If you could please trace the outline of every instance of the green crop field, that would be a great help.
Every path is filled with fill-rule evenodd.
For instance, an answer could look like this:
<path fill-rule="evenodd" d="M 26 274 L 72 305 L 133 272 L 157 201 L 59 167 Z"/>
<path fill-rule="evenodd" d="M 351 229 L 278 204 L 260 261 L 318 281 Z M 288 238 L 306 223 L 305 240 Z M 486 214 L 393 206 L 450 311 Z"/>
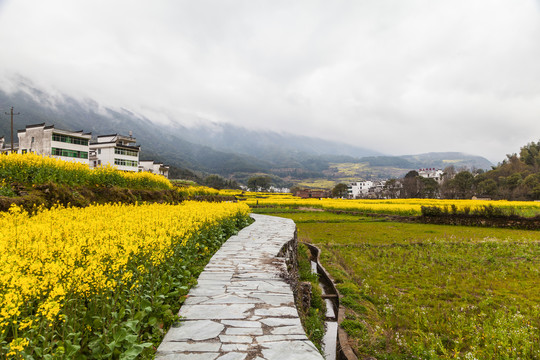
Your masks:
<path fill-rule="evenodd" d="M 400 223 L 358 216 L 333 214 L 324 212 L 275 213 L 275 215 L 291 218 L 297 223 L 300 241 L 313 242 L 322 249 L 321 261 L 334 278 L 343 297 L 341 303 L 347 307 L 346 318 L 342 325 L 348 333 L 353 347 L 361 359 L 373 358 L 382 359 L 540 359 L 540 232 L 503 229 Z"/>

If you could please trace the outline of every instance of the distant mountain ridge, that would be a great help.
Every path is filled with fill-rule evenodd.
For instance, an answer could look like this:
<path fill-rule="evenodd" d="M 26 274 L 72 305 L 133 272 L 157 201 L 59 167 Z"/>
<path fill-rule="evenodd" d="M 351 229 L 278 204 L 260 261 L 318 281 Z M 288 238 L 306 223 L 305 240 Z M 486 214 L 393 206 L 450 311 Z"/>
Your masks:
<path fill-rule="evenodd" d="M 31 83 L 20 81 L 16 92 L 8 92 L 0 89 L 0 110 L 7 111 L 12 105 L 21 115 L 14 117 L 14 129 L 23 129 L 27 125 L 45 122 L 58 128 L 90 132 L 94 135 L 114 133 L 127 134 L 132 131 L 142 149 L 141 158 L 160 161 L 177 168 L 187 169 L 200 174 L 217 174 L 242 180 L 256 173 L 274 174 L 292 181 L 296 178 L 311 178 L 324 177 L 323 171 L 327 170 L 332 163 L 368 163 L 372 166 L 391 166 L 406 169 L 413 169 L 421 167 L 443 167 L 444 163 L 488 169 L 492 164 L 484 158 L 457 153 L 433 153 L 418 155 L 386 156 L 376 151 L 342 143 L 293 134 L 251 130 L 236 125 L 208 122 L 195 126 L 185 126 L 178 120 L 167 125 L 154 123 L 145 117 L 125 109 L 114 109 L 103 107 L 91 100 L 78 100 L 65 95 L 51 95 L 34 87 Z M 0 121 L 0 137 L 4 135 L 8 144 L 10 129 L 9 121 Z"/>
<path fill-rule="evenodd" d="M 401 168 L 417 169 L 422 168 L 444 168 L 452 165 L 457 168 L 465 167 L 471 169 L 490 169 L 493 164 L 488 160 L 482 157 L 458 152 L 431 152 L 429 153 L 413 155 L 391 156 L 384 156 L 364 157 L 360 159 L 363 162 L 368 162 L 372 166 L 389 166 Z"/>
<path fill-rule="evenodd" d="M 237 173 L 269 172 L 274 168 L 298 167 L 302 169 L 318 171 L 325 166 L 328 157 L 333 158 L 337 156 L 338 160 L 350 160 L 350 156 L 363 156 L 379 154 L 377 152 L 336 142 L 288 134 L 250 130 L 234 125 L 210 123 L 192 127 L 185 126 L 178 122 L 166 125 L 153 123 L 149 119 L 124 109 L 117 110 L 103 107 L 91 100 L 80 101 L 68 96 L 54 97 L 26 83 L 19 83 L 19 91 L 11 93 L 0 90 L 0 107 L 7 109 L 10 105 L 23 114 L 14 118 L 14 129 L 21 129 L 30 124 L 41 123 L 53 124 L 57 127 L 72 130 L 82 129 L 95 135 L 106 133 L 119 133 L 126 134 L 131 130 L 142 148 L 142 157 L 162 161 L 171 165 L 196 171 L 219 174 L 227 176 Z M 0 122 L 0 133 L 9 138 L 9 122 Z"/>

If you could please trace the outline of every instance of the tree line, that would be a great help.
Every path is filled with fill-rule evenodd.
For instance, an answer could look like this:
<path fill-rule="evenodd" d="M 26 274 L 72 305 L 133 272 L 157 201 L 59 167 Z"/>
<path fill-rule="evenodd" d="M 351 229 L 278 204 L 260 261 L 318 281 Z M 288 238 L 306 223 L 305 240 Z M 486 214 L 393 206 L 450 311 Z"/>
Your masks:
<path fill-rule="evenodd" d="M 446 167 L 443 171 L 442 179 L 438 181 L 432 178 L 421 177 L 418 172 L 414 170 L 409 171 L 402 179 L 389 179 L 381 191 L 368 193 L 364 197 L 389 199 L 398 198 L 432 198 L 455 199 L 469 199 L 473 197 L 482 198 L 514 200 L 540 200 L 540 141 L 530 143 L 521 148 L 519 154 L 509 154 L 506 159 L 490 170 L 474 169 L 470 170 L 465 168 L 457 169 L 453 166 Z M 335 186 L 332 191 L 334 197 L 347 197 L 347 185 L 342 183 Z"/>
<path fill-rule="evenodd" d="M 445 168 L 441 183 L 433 179 L 420 177 L 417 171 L 411 171 L 401 179 L 394 179 L 387 181 L 384 189 L 380 196 L 390 198 L 433 198 L 456 199 L 468 199 L 473 197 L 484 198 L 514 200 L 540 200 L 540 141 L 530 143 L 521 148 L 519 154 L 510 154 L 500 163 L 489 171 L 461 169 L 457 170 L 452 166 Z"/>

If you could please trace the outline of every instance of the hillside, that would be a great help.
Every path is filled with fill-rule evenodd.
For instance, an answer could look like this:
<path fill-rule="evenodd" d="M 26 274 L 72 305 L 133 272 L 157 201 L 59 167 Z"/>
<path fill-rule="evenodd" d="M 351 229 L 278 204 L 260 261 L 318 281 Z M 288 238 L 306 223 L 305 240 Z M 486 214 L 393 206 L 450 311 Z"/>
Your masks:
<path fill-rule="evenodd" d="M 327 170 L 323 171 L 324 177 L 324 181 L 317 178 L 306 179 L 300 183 L 305 186 L 329 188 L 340 182 L 356 181 L 360 179 L 367 180 L 377 180 L 403 177 L 408 171 L 431 167 L 443 169 L 449 166 L 453 166 L 457 169 L 465 168 L 470 169 L 481 169 L 486 170 L 491 168 L 493 164 L 483 157 L 454 152 L 446 152 L 444 153 L 432 153 L 412 155 L 396 156 L 375 156 L 365 157 L 346 162 L 332 162 Z"/>
<path fill-rule="evenodd" d="M 119 110 L 102 107 L 92 100 L 80 101 L 68 96 L 54 97 L 26 83 L 20 83 L 19 91 L 10 93 L 0 90 L 0 107 L 7 111 L 11 105 L 22 114 L 14 118 L 14 129 L 23 129 L 26 125 L 44 122 L 62 128 L 74 130 L 83 129 L 94 134 L 119 133 L 127 134 L 131 130 L 142 147 L 142 157 L 162 161 L 173 166 L 205 173 L 215 173 L 225 176 L 230 176 L 234 174 L 263 172 L 270 173 L 273 168 L 288 168 L 293 167 L 308 171 L 319 171 L 325 168 L 329 161 L 323 154 L 340 154 L 360 156 L 377 154 L 377 152 L 325 140 L 267 132 L 258 132 L 231 125 L 207 123 L 196 127 L 186 127 L 177 122 L 167 125 L 153 123 L 149 119 L 124 109 Z M 0 134 L 9 142 L 10 127 L 8 122 L 0 122 Z M 348 156 L 340 156 L 338 160 L 349 160 Z M 211 127 L 219 131 L 208 131 Z"/>
<path fill-rule="evenodd" d="M 173 166 L 203 172 L 214 172 L 222 174 L 239 171 L 251 172 L 264 170 L 264 164 L 253 158 L 215 150 L 209 147 L 192 143 L 172 133 L 166 128 L 153 124 L 149 119 L 138 116 L 126 110 L 115 110 L 101 107 L 96 103 L 90 100 L 81 102 L 69 97 L 63 97 L 59 99 L 52 99 L 37 89 L 30 87 L 25 87 L 23 91 L 11 94 L 0 91 L 0 103 L 2 107 L 7 108 L 4 104 L 11 104 L 22 114 L 14 118 L 14 129 L 23 129 L 26 125 L 44 122 L 48 124 L 53 124 L 59 128 L 74 130 L 82 129 L 95 135 L 100 134 L 119 133 L 126 134 L 131 130 L 142 148 L 141 158 L 162 161 Z M 9 122 L 1 122 L 0 127 L 0 134 L 5 134 L 7 143 L 10 133 Z"/>
<path fill-rule="evenodd" d="M 376 151 L 333 141 L 293 134 L 252 130 L 234 125 L 201 120 L 196 126 L 184 126 L 178 118 L 168 124 L 158 124 L 145 117 L 125 109 L 114 109 L 103 107 L 89 99 L 81 101 L 65 95 L 52 95 L 34 87 L 29 81 L 20 80 L 16 92 L 9 93 L 0 89 L 0 108 L 6 112 L 12 105 L 20 114 L 14 118 L 14 129 L 23 129 L 26 125 L 40 123 L 52 124 L 59 128 L 91 132 L 95 135 L 113 133 L 128 134 L 131 130 L 142 148 L 141 159 L 150 159 L 163 162 L 171 166 L 171 176 L 186 178 L 200 178 L 212 173 L 244 182 L 254 174 L 268 174 L 274 177 L 276 184 L 288 186 L 305 180 L 310 181 L 327 180 L 330 184 L 347 179 L 384 178 L 400 176 L 410 170 L 423 167 L 443 167 L 450 165 L 482 168 L 487 169 L 492 165 L 484 158 L 457 153 L 433 153 L 421 155 L 386 156 Z M 0 136 L 4 135 L 8 144 L 10 135 L 9 121 L 1 121 L 0 126 Z"/>

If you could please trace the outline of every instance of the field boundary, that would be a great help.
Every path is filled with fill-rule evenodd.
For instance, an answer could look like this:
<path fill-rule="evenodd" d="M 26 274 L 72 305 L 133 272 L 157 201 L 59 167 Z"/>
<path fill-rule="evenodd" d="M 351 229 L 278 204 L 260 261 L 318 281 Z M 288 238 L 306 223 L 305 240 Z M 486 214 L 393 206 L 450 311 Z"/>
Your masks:
<path fill-rule="evenodd" d="M 540 216 L 530 218 L 513 215 L 503 216 L 505 215 L 485 216 L 473 214 L 455 214 L 425 215 L 409 216 L 364 212 L 344 210 L 314 208 L 310 208 L 314 210 L 308 210 L 308 207 L 297 208 L 301 211 L 323 211 L 336 214 L 346 214 L 351 215 L 385 219 L 391 221 L 407 223 L 417 223 L 441 225 L 450 225 L 467 226 L 504 228 L 528 230 L 540 230 Z M 261 205 L 257 206 L 251 205 L 250 208 L 272 208 L 279 209 L 278 206 Z"/>

